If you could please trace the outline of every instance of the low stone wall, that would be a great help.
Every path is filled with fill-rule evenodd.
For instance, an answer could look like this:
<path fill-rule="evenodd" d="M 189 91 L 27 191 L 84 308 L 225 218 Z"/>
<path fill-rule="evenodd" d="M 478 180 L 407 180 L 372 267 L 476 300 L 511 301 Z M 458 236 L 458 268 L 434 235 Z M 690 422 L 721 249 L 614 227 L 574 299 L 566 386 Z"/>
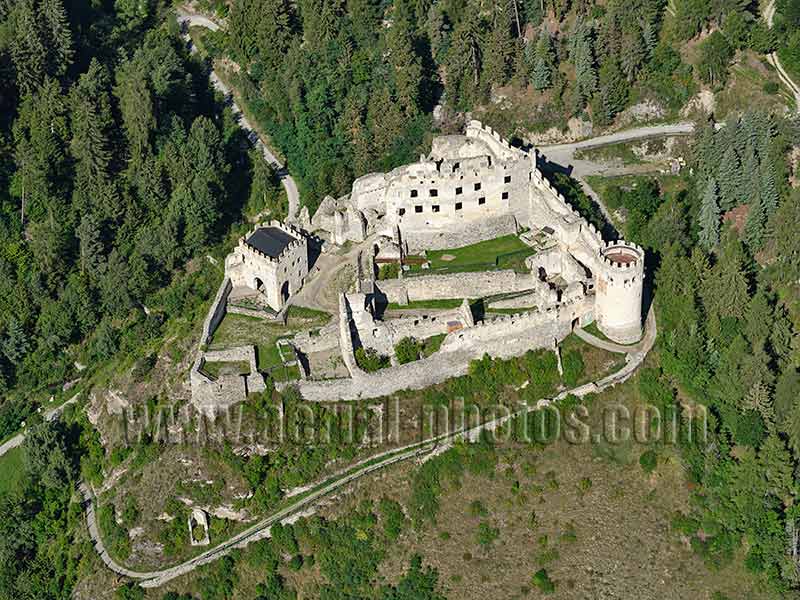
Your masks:
<path fill-rule="evenodd" d="M 284 311 L 277 313 L 266 311 L 246 308 L 239 306 L 228 304 L 226 311 L 228 313 L 235 314 L 272 321 L 277 321 L 279 322 L 283 320 Z"/>
<path fill-rule="evenodd" d="M 490 296 L 501 292 L 518 292 L 536 288 L 539 282 L 531 273 L 520 274 L 512 270 L 423 275 L 389 280 L 375 281 L 377 290 L 385 296 L 389 302 L 403 304 L 407 302 L 444 299 L 475 298 Z"/>
<path fill-rule="evenodd" d="M 318 330 L 318 335 L 311 335 L 310 331 L 305 331 L 297 333 L 292 340 L 296 348 L 305 354 L 309 354 L 331 350 L 339 347 L 339 326 L 335 319 L 330 322 Z"/>
<path fill-rule="evenodd" d="M 226 314 L 227 299 L 232 289 L 231 279 L 226 277 L 220 286 L 204 322 L 201 337 L 201 345 L 210 343 L 214 332 Z"/>
<path fill-rule="evenodd" d="M 482 241 L 517 233 L 520 229 L 514 214 L 508 213 L 464 222 L 462 226 L 460 222 L 453 222 L 442 228 L 411 229 L 401 228 L 402 242 L 407 245 L 408 252 L 413 254 L 422 250 L 439 250 L 470 245 Z"/>
<path fill-rule="evenodd" d="M 205 414 L 212 415 L 217 411 L 246 400 L 249 393 L 259 393 L 264 391 L 266 387 L 264 379 L 257 369 L 256 351 L 254 346 L 242 346 L 228 349 L 204 352 L 199 352 L 190 372 L 190 380 L 192 395 L 192 402 L 199 411 Z M 248 362 L 250 370 L 250 375 L 221 375 L 215 379 L 211 379 L 201 371 L 206 362 Z"/>

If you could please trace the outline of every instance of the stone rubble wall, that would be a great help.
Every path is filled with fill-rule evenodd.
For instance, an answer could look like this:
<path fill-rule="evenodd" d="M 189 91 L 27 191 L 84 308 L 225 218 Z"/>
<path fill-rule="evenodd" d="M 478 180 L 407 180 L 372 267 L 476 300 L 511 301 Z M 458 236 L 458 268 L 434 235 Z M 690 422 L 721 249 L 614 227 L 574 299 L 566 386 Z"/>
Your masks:
<path fill-rule="evenodd" d="M 259 393 L 264 391 L 266 387 L 264 379 L 257 369 L 256 351 L 254 346 L 242 346 L 228 349 L 203 352 L 199 353 L 190 373 L 190 379 L 192 394 L 192 402 L 199 411 L 205 414 L 213 414 L 214 411 L 226 408 L 246 400 L 249 393 Z M 206 362 L 248 362 L 250 370 L 250 374 L 246 376 L 236 375 L 221 375 L 215 379 L 211 379 L 201 371 Z"/>
<path fill-rule="evenodd" d="M 311 335 L 309 330 L 297 333 L 292 340 L 293 343 L 298 350 L 305 354 L 310 354 L 318 352 L 328 351 L 339 347 L 339 326 L 337 320 L 333 320 L 318 330 L 320 335 Z"/>

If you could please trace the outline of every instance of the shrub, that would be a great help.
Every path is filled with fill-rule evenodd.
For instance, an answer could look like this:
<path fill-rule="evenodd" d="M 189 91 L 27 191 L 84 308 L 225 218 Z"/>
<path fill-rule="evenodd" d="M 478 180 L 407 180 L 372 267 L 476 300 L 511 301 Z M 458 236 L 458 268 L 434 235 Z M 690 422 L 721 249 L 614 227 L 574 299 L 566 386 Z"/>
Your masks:
<path fill-rule="evenodd" d="M 652 450 L 647 450 L 641 454 L 639 462 L 644 471 L 649 474 L 656 468 L 657 464 L 657 457 L 656 453 Z"/>
<path fill-rule="evenodd" d="M 567 386 L 572 387 L 576 386 L 580 378 L 584 373 L 585 367 L 582 355 L 578 350 L 569 350 L 563 354 L 562 358 L 563 376 L 564 381 Z"/>
<path fill-rule="evenodd" d="M 555 590 L 555 583 L 550 578 L 545 569 L 541 569 L 533 575 L 532 582 L 543 594 L 552 594 Z"/>
<path fill-rule="evenodd" d="M 357 363 L 360 368 L 367 372 L 375 372 L 382 368 L 388 367 L 390 363 L 387 357 L 379 354 L 375 349 L 360 347 L 355 350 L 355 358 Z"/>
<path fill-rule="evenodd" d="M 395 279 L 398 277 L 400 270 L 400 264 L 396 262 L 381 265 L 379 269 L 378 275 L 378 279 L 381 280 Z"/>
<path fill-rule="evenodd" d="M 418 360 L 420 353 L 420 344 L 412 337 L 404 337 L 395 347 L 395 351 L 397 359 L 400 364 L 406 364 Z"/>
<path fill-rule="evenodd" d="M 768 94 L 773 95 L 777 94 L 779 90 L 779 86 L 776 82 L 772 81 L 767 81 L 763 86 L 763 91 Z"/>
<path fill-rule="evenodd" d="M 475 500 L 470 504 L 469 509 L 470 515 L 474 517 L 484 517 L 488 516 L 488 511 L 480 500 Z"/>
<path fill-rule="evenodd" d="M 397 539 L 402 532 L 406 525 L 406 518 L 401 506 L 398 502 L 384 497 L 379 501 L 379 509 L 387 537 L 391 540 Z"/>
<path fill-rule="evenodd" d="M 484 547 L 490 546 L 499 536 L 499 529 L 492 527 L 486 522 L 481 522 L 478 527 L 477 534 L 476 536 L 478 544 Z"/>

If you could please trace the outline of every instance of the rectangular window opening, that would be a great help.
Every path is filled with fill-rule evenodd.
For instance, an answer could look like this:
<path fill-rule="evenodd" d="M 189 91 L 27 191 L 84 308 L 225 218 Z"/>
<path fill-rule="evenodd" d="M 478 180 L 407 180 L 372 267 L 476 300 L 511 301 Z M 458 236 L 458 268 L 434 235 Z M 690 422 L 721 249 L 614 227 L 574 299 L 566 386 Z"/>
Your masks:
<path fill-rule="evenodd" d="M 416 205 L 415 208 L 415 213 L 422 213 L 423 211 L 423 207 L 420 205 Z"/>
<path fill-rule="evenodd" d="M 480 197 L 478 200 L 478 204 L 480 205 L 484 205 L 486 202 L 486 198 L 484 197 Z"/>

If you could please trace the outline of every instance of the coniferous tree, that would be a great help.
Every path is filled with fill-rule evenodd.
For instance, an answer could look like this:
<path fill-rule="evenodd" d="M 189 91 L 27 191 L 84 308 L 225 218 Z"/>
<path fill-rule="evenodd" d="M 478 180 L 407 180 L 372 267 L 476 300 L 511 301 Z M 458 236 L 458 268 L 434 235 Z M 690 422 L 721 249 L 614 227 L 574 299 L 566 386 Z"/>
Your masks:
<path fill-rule="evenodd" d="M 599 73 L 599 88 L 596 97 L 597 101 L 594 105 L 597 109 L 601 118 L 601 122 L 609 122 L 624 108 L 628 92 L 627 85 L 617 62 L 612 59 L 608 59 L 601 67 Z"/>
<path fill-rule="evenodd" d="M 700 242 L 707 251 L 713 250 L 719 244 L 720 218 L 720 211 L 717 196 L 717 186 L 714 180 L 710 179 L 707 184 L 702 200 L 699 218 L 700 228 Z"/>
<path fill-rule="evenodd" d="M 43 22 L 43 26 L 47 31 L 49 59 L 49 74 L 56 77 L 63 77 L 67 72 L 71 64 L 74 53 L 72 35 L 62 0 L 42 0 L 39 9 L 39 14 Z"/>
<path fill-rule="evenodd" d="M 762 202 L 758 198 L 750 205 L 745 226 L 745 235 L 749 246 L 754 249 L 761 248 L 764 238 L 764 231 L 766 219 Z"/>
<path fill-rule="evenodd" d="M 720 162 L 717 177 L 718 182 L 719 180 L 720 204 L 722 210 L 729 210 L 739 204 L 743 185 L 742 170 L 738 156 L 733 145 L 731 143 L 727 148 Z"/>
<path fill-rule="evenodd" d="M 582 107 L 597 87 L 597 75 L 595 64 L 592 31 L 590 26 L 579 24 L 571 39 L 570 57 L 575 67 L 575 90 L 577 106 Z"/>
<path fill-rule="evenodd" d="M 13 38 L 10 44 L 10 52 L 16 73 L 17 87 L 23 95 L 33 93 L 43 82 L 47 72 L 47 52 L 46 41 L 42 39 L 34 0 L 23 0 L 17 5 L 16 14 L 16 25 Z"/>
<path fill-rule="evenodd" d="M 764 213 L 765 219 L 769 219 L 778 207 L 779 197 L 776 186 L 774 170 L 772 162 L 768 160 L 762 160 L 760 167 L 760 199 Z"/>
<path fill-rule="evenodd" d="M 496 8 L 494 12 L 494 23 L 489 33 L 485 47 L 483 73 L 489 87 L 506 85 L 509 78 L 509 69 L 514 49 L 514 41 L 512 37 L 509 18 L 505 10 Z"/>
<path fill-rule="evenodd" d="M 553 54 L 552 45 L 550 34 L 545 26 L 541 30 L 535 46 L 532 59 L 531 81 L 534 88 L 540 91 L 551 87 L 552 83 L 553 72 L 555 68 L 555 62 Z"/>
<path fill-rule="evenodd" d="M 22 324 L 13 315 L 7 323 L 7 331 L 0 344 L 0 350 L 11 363 L 15 365 L 19 365 L 27 354 L 29 349 L 28 337 L 25 332 Z"/>

